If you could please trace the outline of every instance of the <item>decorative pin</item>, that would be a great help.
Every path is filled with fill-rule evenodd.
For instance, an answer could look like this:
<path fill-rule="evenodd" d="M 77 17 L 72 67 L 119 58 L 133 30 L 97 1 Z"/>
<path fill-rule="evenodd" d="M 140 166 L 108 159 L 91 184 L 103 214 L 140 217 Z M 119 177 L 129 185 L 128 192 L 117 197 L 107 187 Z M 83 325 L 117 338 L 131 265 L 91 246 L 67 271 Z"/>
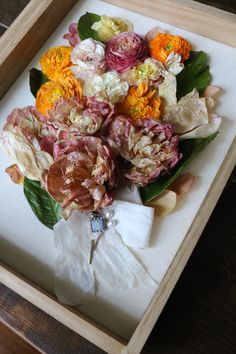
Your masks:
<path fill-rule="evenodd" d="M 90 245 L 89 258 L 89 264 L 93 263 L 92 262 L 93 254 L 97 246 L 98 242 L 104 233 L 106 229 L 106 220 L 102 214 L 97 213 L 93 212 L 94 213 L 90 213 L 89 218 L 90 222 L 91 230 L 93 234 L 97 234 L 97 237 L 95 241 L 95 239 L 91 239 Z"/>

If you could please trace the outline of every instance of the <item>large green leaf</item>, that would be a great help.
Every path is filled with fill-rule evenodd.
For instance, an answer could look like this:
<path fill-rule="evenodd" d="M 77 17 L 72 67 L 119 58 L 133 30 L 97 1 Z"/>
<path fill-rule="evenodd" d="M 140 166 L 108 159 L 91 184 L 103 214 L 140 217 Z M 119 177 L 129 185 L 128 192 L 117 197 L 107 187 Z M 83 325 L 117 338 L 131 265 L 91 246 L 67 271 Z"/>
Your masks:
<path fill-rule="evenodd" d="M 35 68 L 32 68 L 30 71 L 30 80 L 29 78 L 30 85 L 30 89 L 32 94 L 36 97 L 38 89 L 46 82 L 49 81 L 49 80 L 46 75 L 42 73 L 43 72 Z"/>
<path fill-rule="evenodd" d="M 196 88 L 199 93 L 202 93 L 210 83 L 212 78 L 211 73 L 210 75 L 207 57 L 206 53 L 202 51 L 192 51 L 189 59 L 185 63 L 185 67 L 180 73 L 177 77 L 177 98 L 179 99 L 184 96 L 195 88 Z"/>
<path fill-rule="evenodd" d="M 24 178 L 24 194 L 37 218 L 46 226 L 51 229 L 53 229 L 53 227 L 60 219 L 61 206 L 43 189 L 38 181 L 31 180 L 27 178 Z"/>
<path fill-rule="evenodd" d="M 97 31 L 96 31 L 92 29 L 91 28 L 94 23 L 100 21 L 101 17 L 101 16 L 98 15 L 93 13 L 86 12 L 86 14 L 80 17 L 78 24 L 78 31 L 80 39 L 83 40 L 88 38 L 92 38 L 96 40 L 99 40 L 98 36 Z"/>
<path fill-rule="evenodd" d="M 158 180 L 150 184 L 145 187 L 139 189 L 140 193 L 143 203 L 147 203 L 156 197 L 168 187 L 184 170 L 189 163 L 199 151 L 200 151 L 216 137 L 218 133 L 214 133 L 206 138 L 188 139 L 180 141 L 179 148 L 183 155 L 182 159 L 178 163 L 175 168 L 171 172 L 171 174 L 160 177 Z"/>

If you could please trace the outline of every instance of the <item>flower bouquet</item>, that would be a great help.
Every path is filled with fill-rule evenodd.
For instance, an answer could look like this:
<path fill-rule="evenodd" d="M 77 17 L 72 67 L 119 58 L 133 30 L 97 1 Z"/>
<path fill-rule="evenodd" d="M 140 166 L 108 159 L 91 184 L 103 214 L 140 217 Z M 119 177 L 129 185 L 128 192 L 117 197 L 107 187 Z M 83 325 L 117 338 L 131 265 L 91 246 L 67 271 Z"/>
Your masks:
<path fill-rule="evenodd" d="M 220 90 L 215 86 L 210 86 L 211 78 L 206 54 L 201 51 L 193 51 L 190 43 L 185 39 L 158 28 L 153 28 L 144 36 L 135 33 L 132 24 L 124 19 L 87 13 L 80 17 L 78 24 L 72 23 L 64 39 L 69 40 L 69 45 L 50 48 L 40 59 L 40 70 L 33 68 L 30 72 L 30 89 L 36 100 L 35 106 L 14 109 L 8 117 L 0 137 L 0 145 L 14 159 L 14 164 L 5 170 L 15 183 L 23 183 L 25 195 L 34 213 L 43 224 L 52 229 L 61 219 L 70 220 L 77 211 L 89 216 L 92 231 L 102 235 L 108 224 L 109 216 L 104 216 L 108 208 L 116 199 L 117 192 L 122 188 L 137 189 L 143 204 L 154 207 L 157 214 L 164 215 L 174 209 L 178 194 L 192 186 L 193 178 L 190 174 L 181 175 L 194 156 L 216 137 L 222 119 L 213 112 L 214 102 L 213 96 Z M 91 244 L 90 263 L 92 251 L 96 248 L 96 244 Z"/>

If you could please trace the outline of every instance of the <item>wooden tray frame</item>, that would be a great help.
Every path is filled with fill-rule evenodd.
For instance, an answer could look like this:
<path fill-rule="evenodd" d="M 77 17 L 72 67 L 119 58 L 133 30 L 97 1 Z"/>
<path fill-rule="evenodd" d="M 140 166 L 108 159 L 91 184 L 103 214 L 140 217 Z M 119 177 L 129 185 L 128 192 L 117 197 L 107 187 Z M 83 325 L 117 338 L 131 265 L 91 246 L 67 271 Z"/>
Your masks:
<path fill-rule="evenodd" d="M 125 353 L 135 354 L 140 352 L 187 262 L 211 214 L 236 163 L 236 138 L 235 138 L 210 188 L 203 201 L 201 206 L 178 251 L 141 320 L 130 340 L 126 342 L 94 322 L 79 314 L 70 307 L 62 305 L 53 296 L 2 263 L 0 265 L 0 282 L 71 329 L 107 352 L 114 354 Z M 16 20 L 5 33 L 1 39 L 0 68 L 1 77 L 0 88 L 0 97 L 4 96 L 8 89 L 56 27 L 77 1 L 73 0 L 62 1 L 58 0 L 32 0 Z M 236 16 L 232 14 L 204 5 L 196 3 L 191 0 L 146 0 L 144 5 L 143 0 L 107 0 L 106 2 L 126 8 L 211 38 L 229 45 L 236 47 Z"/>

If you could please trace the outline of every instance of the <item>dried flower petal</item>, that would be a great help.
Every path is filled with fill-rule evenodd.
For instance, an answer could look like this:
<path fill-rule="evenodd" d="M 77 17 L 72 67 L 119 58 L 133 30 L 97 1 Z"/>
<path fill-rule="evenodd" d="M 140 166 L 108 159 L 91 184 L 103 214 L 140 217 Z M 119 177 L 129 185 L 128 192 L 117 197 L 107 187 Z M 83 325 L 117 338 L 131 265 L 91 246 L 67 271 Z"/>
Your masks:
<path fill-rule="evenodd" d="M 170 190 L 174 192 L 178 195 L 180 195 L 189 191 L 193 184 L 195 179 L 195 177 L 189 173 L 186 173 L 182 175 L 177 177 L 173 183 L 168 187 L 169 189 Z"/>
<path fill-rule="evenodd" d="M 19 184 L 23 184 L 24 180 L 24 177 L 19 168 L 17 164 L 14 164 L 5 169 L 5 171 L 10 177 L 14 183 Z"/>
<path fill-rule="evenodd" d="M 149 203 L 148 205 L 155 208 L 155 214 L 158 216 L 165 216 L 171 213 L 175 207 L 177 203 L 177 194 L 173 191 L 169 190 L 165 190 L 156 198 Z"/>

